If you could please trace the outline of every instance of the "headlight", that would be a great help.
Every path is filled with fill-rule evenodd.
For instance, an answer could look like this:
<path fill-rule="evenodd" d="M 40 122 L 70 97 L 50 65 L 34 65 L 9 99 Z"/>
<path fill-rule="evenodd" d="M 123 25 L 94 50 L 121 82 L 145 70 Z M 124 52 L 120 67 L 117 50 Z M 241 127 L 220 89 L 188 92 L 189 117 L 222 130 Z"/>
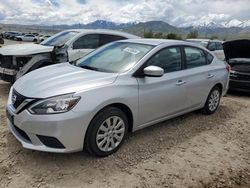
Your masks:
<path fill-rule="evenodd" d="M 49 98 L 35 103 L 28 108 L 28 111 L 33 114 L 51 114 L 62 113 L 66 112 L 70 110 L 77 104 L 80 99 L 80 96 L 76 97 L 71 94 L 67 95 L 65 95 Z"/>

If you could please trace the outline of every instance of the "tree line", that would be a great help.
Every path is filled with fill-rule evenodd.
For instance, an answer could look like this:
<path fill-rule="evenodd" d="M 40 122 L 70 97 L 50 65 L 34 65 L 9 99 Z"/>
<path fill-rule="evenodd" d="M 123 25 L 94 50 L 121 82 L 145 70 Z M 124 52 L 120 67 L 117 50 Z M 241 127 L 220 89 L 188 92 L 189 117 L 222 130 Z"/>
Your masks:
<path fill-rule="evenodd" d="M 144 32 L 144 38 L 153 38 L 170 39 L 181 40 L 183 39 L 182 36 L 177 34 L 178 33 L 170 32 L 172 33 L 165 34 L 161 32 L 154 32 L 151 30 Z M 191 38 L 198 38 L 199 36 L 199 34 L 197 30 L 194 30 L 187 34 L 186 39 Z M 209 37 L 212 39 L 216 39 L 217 37 L 215 36 Z"/>

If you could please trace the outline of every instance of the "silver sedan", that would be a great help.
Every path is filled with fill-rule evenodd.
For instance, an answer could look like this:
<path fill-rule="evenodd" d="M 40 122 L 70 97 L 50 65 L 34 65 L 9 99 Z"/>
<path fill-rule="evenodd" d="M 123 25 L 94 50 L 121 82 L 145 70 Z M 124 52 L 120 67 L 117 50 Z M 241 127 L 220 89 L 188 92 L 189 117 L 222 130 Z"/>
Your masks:
<path fill-rule="evenodd" d="M 98 49 L 73 64 L 66 63 L 49 66 L 29 73 L 18 80 L 11 89 L 9 96 L 7 108 L 8 125 L 12 133 L 22 144 L 24 148 L 49 152 L 58 152 L 62 153 L 79 151 L 84 148 L 91 153 L 97 156 L 107 156 L 117 151 L 122 144 L 127 133 L 135 131 L 168 119 L 196 110 L 201 109 L 204 114 L 213 114 L 218 108 L 221 96 L 225 94 L 228 88 L 230 66 L 219 60 L 205 48 L 187 42 L 170 40 L 138 39 L 132 39 L 112 43 Z"/>

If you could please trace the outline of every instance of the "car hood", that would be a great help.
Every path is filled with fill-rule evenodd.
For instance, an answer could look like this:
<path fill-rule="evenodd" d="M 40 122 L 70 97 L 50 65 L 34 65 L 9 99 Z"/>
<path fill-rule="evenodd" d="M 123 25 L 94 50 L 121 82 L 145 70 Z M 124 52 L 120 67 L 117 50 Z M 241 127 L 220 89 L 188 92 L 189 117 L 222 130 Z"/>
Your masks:
<path fill-rule="evenodd" d="M 100 72 L 89 70 L 74 66 L 68 63 L 63 63 L 55 65 L 49 66 L 35 70 L 25 75 L 19 79 L 14 83 L 13 88 L 19 93 L 24 96 L 31 98 L 44 98 L 81 91 L 86 90 L 93 88 L 102 86 L 113 83 L 116 79 L 118 75 L 117 73 L 108 73 Z"/>
<path fill-rule="evenodd" d="M 223 47 L 225 55 L 226 60 L 237 58 L 250 58 L 250 40 L 235 40 L 233 41 L 224 42 L 223 44 Z"/>
<path fill-rule="evenodd" d="M 0 49 L 0 54 L 3 55 L 12 55 L 16 56 L 29 55 L 41 53 L 44 53 L 53 51 L 54 47 L 52 46 L 45 46 L 38 44 L 30 43 L 26 43 L 28 44 L 19 44 L 4 46 L 1 48 Z"/>

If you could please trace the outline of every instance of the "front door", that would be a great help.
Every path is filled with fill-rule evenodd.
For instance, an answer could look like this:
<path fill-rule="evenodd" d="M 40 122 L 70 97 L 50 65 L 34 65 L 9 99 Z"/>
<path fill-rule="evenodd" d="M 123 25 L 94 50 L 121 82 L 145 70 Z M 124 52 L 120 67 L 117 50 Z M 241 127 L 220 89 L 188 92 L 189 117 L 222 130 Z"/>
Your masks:
<path fill-rule="evenodd" d="M 183 72 L 184 72 L 182 64 L 181 51 L 179 47 L 169 47 L 171 48 L 166 48 L 156 53 L 150 60 L 146 62 L 146 66 L 154 65 L 163 68 L 165 73 L 162 77 L 149 77 L 137 78 L 139 86 L 139 121 L 142 126 L 155 120 L 156 120 L 179 113 L 185 109 L 186 89 L 185 80 L 183 80 Z"/>

